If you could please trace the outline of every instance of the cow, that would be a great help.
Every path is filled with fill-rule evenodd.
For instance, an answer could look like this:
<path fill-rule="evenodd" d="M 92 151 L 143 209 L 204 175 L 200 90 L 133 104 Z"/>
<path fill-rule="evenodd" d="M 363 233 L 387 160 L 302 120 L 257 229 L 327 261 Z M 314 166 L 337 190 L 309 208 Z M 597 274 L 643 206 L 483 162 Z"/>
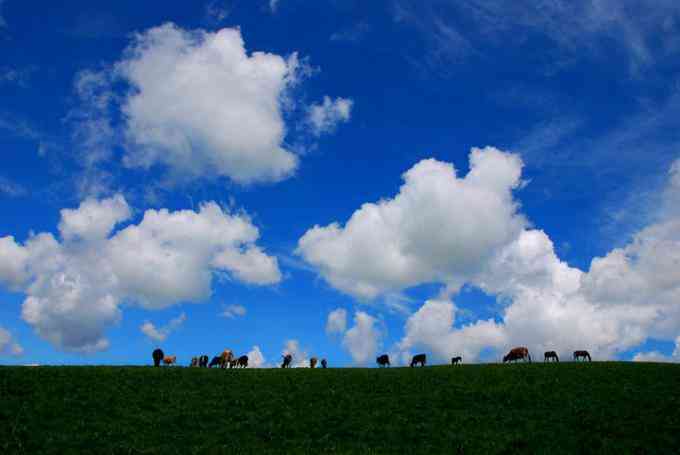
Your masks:
<path fill-rule="evenodd" d="M 456 365 L 462 362 L 462 357 L 460 356 L 456 356 L 458 357 L 453 357 L 451 360 L 451 364 L 454 365 Z"/>
<path fill-rule="evenodd" d="M 238 365 L 238 359 L 234 357 L 229 361 L 229 368 L 236 368 Z"/>
<path fill-rule="evenodd" d="M 164 353 L 163 352 L 159 347 L 152 352 L 152 356 L 154 363 L 154 367 L 159 367 L 164 357 Z"/>
<path fill-rule="evenodd" d="M 198 365 L 198 357 L 192 357 L 190 367 L 197 367 Z"/>
<path fill-rule="evenodd" d="M 411 360 L 410 366 L 413 367 L 419 364 L 423 367 L 426 365 L 426 354 L 417 354 L 412 357 L 412 362 Z"/>
<path fill-rule="evenodd" d="M 322 359 L 320 363 L 321 363 L 321 367 L 324 369 L 327 368 L 327 361 L 324 357 L 324 359 Z"/>
<path fill-rule="evenodd" d="M 226 349 L 221 353 L 220 358 L 220 367 L 224 369 L 231 366 L 231 362 L 234 356 L 233 352 L 228 349 Z"/>
<path fill-rule="evenodd" d="M 204 368 L 208 366 L 208 356 L 206 355 L 201 355 L 199 358 L 199 367 Z"/>
<path fill-rule="evenodd" d="M 172 365 L 176 365 L 176 356 L 172 355 L 174 356 L 164 356 L 163 361 L 164 364 L 168 366 Z"/>
<path fill-rule="evenodd" d="M 214 366 L 221 366 L 221 357 L 219 356 L 214 356 L 207 367 L 211 368 Z"/>
<path fill-rule="evenodd" d="M 283 361 L 282 362 L 281 368 L 290 368 L 292 361 L 292 355 L 290 354 L 286 354 L 282 356 Z"/>
<path fill-rule="evenodd" d="M 236 367 L 245 368 L 248 366 L 248 361 L 249 359 L 247 355 L 243 355 L 238 358 Z"/>
<path fill-rule="evenodd" d="M 589 352 L 584 350 L 576 350 L 578 351 L 574 351 L 573 356 L 574 361 L 578 361 L 579 359 L 584 361 L 587 359 L 588 362 L 592 361 Z"/>
<path fill-rule="evenodd" d="M 510 350 L 510 352 L 503 357 L 503 363 L 512 361 L 521 360 L 527 361 L 531 364 L 531 357 L 527 348 L 525 347 L 517 347 Z"/>
<path fill-rule="evenodd" d="M 554 361 L 559 363 L 559 358 L 556 352 L 554 351 L 548 351 L 544 353 L 544 362 Z"/>
<path fill-rule="evenodd" d="M 389 357 L 387 354 L 383 354 L 376 358 L 376 363 L 377 363 L 379 367 L 383 367 L 387 366 L 388 367 L 390 366 L 390 362 Z"/>
<path fill-rule="evenodd" d="M 314 369 L 315 368 L 317 363 L 317 359 L 316 357 L 312 357 L 311 359 L 310 357 L 310 368 Z"/>

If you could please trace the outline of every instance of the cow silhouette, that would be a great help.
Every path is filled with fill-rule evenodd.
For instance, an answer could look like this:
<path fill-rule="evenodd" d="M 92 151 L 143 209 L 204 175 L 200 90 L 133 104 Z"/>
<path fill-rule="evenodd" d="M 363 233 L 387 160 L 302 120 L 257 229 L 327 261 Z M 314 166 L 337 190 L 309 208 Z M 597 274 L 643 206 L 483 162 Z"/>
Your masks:
<path fill-rule="evenodd" d="M 560 363 L 559 362 L 559 358 L 556 352 L 554 351 L 546 351 L 544 354 L 544 362 L 549 362 L 551 361 Z"/>
<path fill-rule="evenodd" d="M 453 357 L 451 360 L 451 364 L 454 365 L 456 365 L 462 362 L 462 357 L 460 356 L 456 356 L 458 357 Z"/>
<path fill-rule="evenodd" d="M 390 366 L 390 362 L 389 357 L 387 354 L 383 354 L 376 358 L 376 363 L 377 363 L 379 367 L 383 367 L 387 366 L 388 367 Z"/>
<path fill-rule="evenodd" d="M 164 354 L 163 352 L 159 347 L 152 352 L 152 356 L 154 363 L 154 367 L 159 367 L 165 355 Z"/>
<path fill-rule="evenodd" d="M 527 348 L 525 347 L 518 347 L 511 349 L 511 351 L 503 357 L 503 363 L 510 362 L 518 360 L 522 360 L 527 361 L 531 364 L 531 357 Z"/>
<path fill-rule="evenodd" d="M 292 361 L 292 356 L 291 354 L 287 354 L 282 356 L 283 361 L 281 367 L 282 368 L 290 368 Z"/>
<path fill-rule="evenodd" d="M 416 354 L 418 355 L 414 355 L 410 364 L 411 368 L 419 364 L 423 368 L 426 364 L 426 354 Z"/>
<path fill-rule="evenodd" d="M 582 360 L 584 361 L 587 359 L 588 362 L 592 361 L 589 352 L 584 350 L 576 350 L 578 351 L 574 351 L 573 356 L 574 361 Z"/>

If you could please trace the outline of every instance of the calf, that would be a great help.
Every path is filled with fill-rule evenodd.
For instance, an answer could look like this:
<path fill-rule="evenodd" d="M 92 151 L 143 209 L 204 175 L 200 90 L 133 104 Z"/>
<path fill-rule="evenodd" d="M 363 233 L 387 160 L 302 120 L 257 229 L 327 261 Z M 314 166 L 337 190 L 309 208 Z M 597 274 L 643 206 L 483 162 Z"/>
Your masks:
<path fill-rule="evenodd" d="M 312 357 L 311 359 L 310 357 L 310 368 L 314 369 L 315 368 L 317 363 L 317 359 L 316 357 Z"/>
<path fill-rule="evenodd" d="M 248 361 L 249 359 L 247 355 L 243 355 L 239 357 L 237 361 L 237 367 L 244 368 L 246 368 L 248 365 Z"/>
<path fill-rule="evenodd" d="M 456 365 L 462 362 L 462 357 L 460 356 L 456 356 L 458 357 L 453 357 L 451 360 L 451 364 L 454 365 Z"/>
<path fill-rule="evenodd" d="M 287 354 L 282 356 L 283 361 L 282 362 L 281 368 L 290 368 L 292 361 L 292 356 L 291 354 Z"/>
<path fill-rule="evenodd" d="M 159 367 L 161 362 L 164 358 L 164 354 L 162 350 L 158 348 L 153 351 L 152 356 L 154 363 L 154 367 Z"/>
<path fill-rule="evenodd" d="M 411 368 L 419 364 L 423 367 L 426 365 L 426 354 L 417 354 L 419 355 L 414 355 L 410 364 Z"/>
<path fill-rule="evenodd" d="M 531 357 L 527 348 L 525 347 L 518 347 L 511 349 L 511 351 L 503 357 L 503 363 L 519 360 L 527 361 L 531 364 Z"/>
<path fill-rule="evenodd" d="M 390 366 L 390 362 L 389 357 L 387 354 L 383 354 L 376 358 L 376 363 L 377 363 L 379 367 L 383 367 L 387 366 L 388 367 Z"/>
<path fill-rule="evenodd" d="M 548 351 L 544 353 L 544 362 L 554 361 L 559 363 L 559 359 L 557 353 L 554 351 Z"/>
<path fill-rule="evenodd" d="M 321 363 L 321 367 L 324 369 L 327 368 L 327 361 L 324 357 L 324 359 L 322 359 L 320 363 Z"/>
<path fill-rule="evenodd" d="M 163 359 L 163 363 L 168 366 L 172 365 L 176 365 L 176 356 L 165 356 Z"/>
<path fill-rule="evenodd" d="M 590 362 L 591 361 L 591 357 L 588 351 L 582 350 L 577 350 L 579 351 L 574 351 L 573 356 L 574 361 L 578 361 L 580 359 L 584 361 L 586 360 Z"/>

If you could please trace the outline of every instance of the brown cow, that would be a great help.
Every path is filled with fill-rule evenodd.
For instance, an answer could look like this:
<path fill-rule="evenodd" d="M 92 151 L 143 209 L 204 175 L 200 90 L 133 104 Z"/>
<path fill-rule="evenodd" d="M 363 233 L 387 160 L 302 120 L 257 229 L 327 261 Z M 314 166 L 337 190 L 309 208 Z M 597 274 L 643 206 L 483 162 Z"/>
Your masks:
<path fill-rule="evenodd" d="M 234 356 L 233 352 L 229 349 L 225 349 L 220 356 L 220 367 L 224 369 L 225 368 L 229 367 L 232 360 Z"/>
<path fill-rule="evenodd" d="M 282 368 L 290 368 L 290 366 L 292 362 L 292 355 L 290 354 L 286 354 L 282 356 L 283 361 L 281 367 Z"/>
<path fill-rule="evenodd" d="M 316 357 L 312 357 L 311 359 L 310 357 L 310 368 L 314 369 L 315 368 L 317 363 L 317 359 Z"/>
<path fill-rule="evenodd" d="M 554 351 L 548 351 L 544 353 L 544 362 L 554 361 L 559 363 L 559 358 L 556 352 Z"/>
<path fill-rule="evenodd" d="M 176 356 L 165 356 L 163 359 L 163 363 L 168 366 L 172 365 L 176 365 Z"/>
<path fill-rule="evenodd" d="M 426 365 L 426 354 L 418 354 L 413 356 L 410 366 L 413 367 L 419 364 L 423 367 Z"/>
<path fill-rule="evenodd" d="M 512 349 L 508 354 L 503 357 L 503 363 L 511 361 L 522 360 L 527 361 L 531 364 L 531 357 L 527 348 L 525 347 L 517 347 Z"/>
<path fill-rule="evenodd" d="M 456 356 L 458 357 L 453 357 L 451 360 L 452 365 L 456 365 L 462 362 L 462 357 L 460 356 Z"/>
<path fill-rule="evenodd" d="M 573 356 L 574 361 L 578 361 L 580 359 L 584 361 L 587 359 L 588 362 L 592 361 L 589 352 L 584 350 L 577 350 L 579 351 L 574 351 Z"/>

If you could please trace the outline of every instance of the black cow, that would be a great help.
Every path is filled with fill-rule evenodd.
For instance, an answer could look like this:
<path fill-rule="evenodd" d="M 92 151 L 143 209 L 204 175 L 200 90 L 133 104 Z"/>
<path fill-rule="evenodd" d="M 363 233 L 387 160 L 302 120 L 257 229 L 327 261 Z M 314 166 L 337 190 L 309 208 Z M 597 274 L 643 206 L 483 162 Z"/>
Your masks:
<path fill-rule="evenodd" d="M 292 356 L 291 354 L 287 354 L 282 356 L 283 361 L 281 367 L 282 368 L 290 368 L 290 366 L 292 362 Z"/>
<path fill-rule="evenodd" d="M 376 358 L 376 361 L 379 367 L 383 367 L 387 366 L 388 367 L 390 366 L 390 362 L 388 354 L 384 354 Z"/>
<path fill-rule="evenodd" d="M 453 357 L 451 360 L 451 364 L 454 365 L 456 365 L 462 362 L 462 357 L 460 356 L 456 356 L 458 357 Z"/>
<path fill-rule="evenodd" d="M 214 356 L 207 367 L 211 368 L 214 366 L 221 366 L 222 362 L 221 361 L 221 357 L 219 356 Z"/>
<path fill-rule="evenodd" d="M 325 369 L 326 367 L 327 369 L 327 361 L 324 357 L 324 359 L 322 359 L 320 363 L 321 363 L 321 367 Z"/>
<path fill-rule="evenodd" d="M 248 360 L 249 360 L 247 355 L 242 355 L 237 359 L 237 363 L 236 366 L 242 368 L 246 368 L 248 365 Z"/>
<path fill-rule="evenodd" d="M 418 355 L 414 355 L 410 364 L 411 368 L 419 364 L 423 367 L 426 365 L 426 354 L 416 354 Z"/>
<path fill-rule="evenodd" d="M 159 367 L 161 362 L 162 361 L 164 357 L 164 352 L 160 349 L 158 348 L 153 351 L 152 356 L 154 363 L 154 367 Z"/>
<path fill-rule="evenodd" d="M 208 361 L 209 359 L 207 355 L 201 355 L 199 358 L 199 367 L 200 367 L 204 368 L 208 366 Z"/>
<path fill-rule="evenodd" d="M 580 359 L 584 361 L 586 360 L 590 362 L 591 361 L 591 357 L 588 351 L 582 350 L 578 350 L 580 351 L 574 351 L 573 356 L 574 361 L 578 361 Z"/>
<path fill-rule="evenodd" d="M 554 351 L 548 351 L 544 353 L 544 362 L 554 361 L 559 363 L 559 358 L 556 352 Z"/>

